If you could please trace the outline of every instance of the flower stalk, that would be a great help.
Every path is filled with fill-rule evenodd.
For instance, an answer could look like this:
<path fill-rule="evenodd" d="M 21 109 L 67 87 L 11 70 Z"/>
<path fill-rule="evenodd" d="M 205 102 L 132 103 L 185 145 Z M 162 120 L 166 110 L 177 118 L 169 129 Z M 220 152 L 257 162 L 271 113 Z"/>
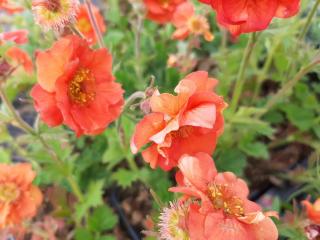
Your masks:
<path fill-rule="evenodd" d="M 100 48 L 104 48 L 105 47 L 104 44 L 102 34 L 97 23 L 96 17 L 95 16 L 93 12 L 91 1 L 92 0 L 85 0 L 85 2 L 87 9 L 91 24 L 94 30 L 96 37 L 98 40 L 99 46 Z"/>
<path fill-rule="evenodd" d="M 246 47 L 243 57 L 239 71 L 237 79 L 232 96 L 232 98 L 230 108 L 232 113 L 234 113 L 237 109 L 242 92 L 245 81 L 245 76 L 247 68 L 249 64 L 252 53 L 257 41 L 258 36 L 255 32 L 251 34 Z"/>

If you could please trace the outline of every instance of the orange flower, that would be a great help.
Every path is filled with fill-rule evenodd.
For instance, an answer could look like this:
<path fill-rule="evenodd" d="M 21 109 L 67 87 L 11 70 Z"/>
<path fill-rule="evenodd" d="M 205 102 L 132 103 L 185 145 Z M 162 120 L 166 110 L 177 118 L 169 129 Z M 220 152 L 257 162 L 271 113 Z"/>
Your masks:
<path fill-rule="evenodd" d="M 16 224 L 20 224 L 24 219 L 28 219 L 33 217 L 36 213 L 37 209 L 40 205 L 42 201 L 42 195 L 38 187 L 32 185 L 32 181 L 33 181 L 36 175 L 32 170 L 31 165 L 26 163 L 11 165 L 4 164 L 0 164 L 0 228 L 3 228 L 9 225 Z"/>
<path fill-rule="evenodd" d="M 22 7 L 11 5 L 12 4 L 7 1 L 9 0 L 0 0 L 0 10 L 3 10 L 10 14 L 19 13 L 17 12 L 22 12 L 24 9 Z"/>
<path fill-rule="evenodd" d="M 147 18 L 161 24 L 163 24 L 171 21 L 174 13 L 177 7 L 182 3 L 186 1 L 187 0 L 144 0 L 144 3 L 147 10 Z"/>
<path fill-rule="evenodd" d="M 69 35 L 57 41 L 51 49 L 37 53 L 36 62 L 38 73 L 38 83 L 32 88 L 31 95 L 35 102 L 35 108 L 40 113 L 41 119 L 50 126 L 56 126 L 63 123 L 67 125 L 76 132 L 77 136 L 84 134 L 96 135 L 100 133 L 113 121 L 120 115 L 124 101 L 123 98 L 123 91 L 120 84 L 116 83 L 112 74 L 112 57 L 106 48 L 95 50 L 90 49 L 87 42 L 79 37 L 74 35 Z"/>
<path fill-rule="evenodd" d="M 223 132 L 223 121 L 222 110 L 227 106 L 222 98 L 213 93 L 213 89 L 217 83 L 216 79 L 209 78 L 207 72 L 199 71 L 191 74 L 181 81 L 175 90 L 178 95 L 164 94 L 160 94 L 157 90 L 150 99 L 150 104 L 152 112 L 144 117 L 136 127 L 131 143 L 131 151 L 136 154 L 138 150 L 148 143 L 152 144 L 142 152 L 144 160 L 150 164 L 152 168 L 159 166 L 164 170 L 168 170 L 175 166 L 182 155 L 187 153 L 192 154 L 201 151 L 212 154 L 215 148 L 217 137 Z"/>
<path fill-rule="evenodd" d="M 96 44 L 97 40 L 94 30 L 91 24 L 88 12 L 86 6 L 83 4 L 81 4 L 77 16 L 77 20 L 76 25 L 77 29 L 83 34 L 88 41 L 92 45 Z M 98 8 L 93 5 L 92 4 L 93 15 L 94 13 L 99 29 L 103 34 L 106 30 L 106 26 L 104 22 L 103 16 L 100 13 Z"/>
<path fill-rule="evenodd" d="M 178 183 L 177 187 L 170 188 L 171 191 L 184 193 L 187 198 L 193 197 L 201 201 L 201 207 L 193 210 L 189 217 L 188 223 L 190 239 L 209 240 L 238 239 L 241 240 L 274 240 L 278 239 L 278 231 L 270 216 L 277 216 L 277 213 L 273 212 L 262 213 L 260 206 L 248 199 L 249 190 L 246 184 L 243 180 L 238 178 L 231 172 L 218 173 L 216 169 L 212 158 L 207 153 L 198 153 L 192 156 L 188 155 L 181 156 L 178 166 L 181 171 L 177 173 L 176 178 Z"/>
<path fill-rule="evenodd" d="M 306 200 L 302 201 L 302 204 L 305 206 L 307 215 L 310 220 L 317 224 L 320 224 L 320 198 L 319 198 L 313 203 L 315 204 L 310 203 L 310 201 Z"/>
<path fill-rule="evenodd" d="M 1 33 L 0 36 L 0 40 L 8 41 L 12 41 L 16 43 L 17 44 L 24 44 L 28 42 L 28 31 L 26 30 L 16 30 L 18 31 L 7 32 Z"/>
<path fill-rule="evenodd" d="M 189 2 L 187 2 L 178 6 L 176 11 L 173 16 L 172 22 L 177 29 L 173 34 L 173 38 L 176 39 L 182 40 L 189 36 L 191 34 L 198 36 L 196 35 L 203 35 L 206 41 L 212 41 L 214 38 L 213 34 L 210 31 L 210 26 L 207 20 L 204 16 L 199 16 L 195 15 L 195 10 L 193 4 Z"/>
<path fill-rule="evenodd" d="M 9 48 L 5 55 L 20 65 L 22 65 L 24 69 L 27 73 L 32 74 L 33 70 L 33 65 L 32 61 L 27 53 L 19 48 L 18 48 L 14 46 L 10 48 Z"/>

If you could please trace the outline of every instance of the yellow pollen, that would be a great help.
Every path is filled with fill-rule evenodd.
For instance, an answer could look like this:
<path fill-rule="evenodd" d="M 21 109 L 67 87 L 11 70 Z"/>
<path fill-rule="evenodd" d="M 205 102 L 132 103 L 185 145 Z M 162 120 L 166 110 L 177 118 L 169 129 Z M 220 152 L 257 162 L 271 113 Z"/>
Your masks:
<path fill-rule="evenodd" d="M 70 82 L 68 88 L 68 94 L 71 101 L 77 104 L 81 105 L 85 105 L 89 103 L 94 100 L 95 96 L 94 87 L 94 78 L 89 69 L 85 69 L 81 68 L 76 73 L 73 78 Z"/>
<path fill-rule="evenodd" d="M 83 33 L 90 32 L 91 28 L 92 30 L 90 22 L 89 23 L 88 19 L 84 18 L 82 18 L 78 20 L 77 25 L 77 26 L 80 31 L 81 32 Z"/>
<path fill-rule="evenodd" d="M 171 136 L 174 138 L 185 138 L 189 137 L 192 133 L 193 131 L 193 127 L 191 126 L 184 126 L 179 129 L 179 130 L 171 132 Z"/>
<path fill-rule="evenodd" d="M 5 184 L 0 184 L 0 203 L 4 203 L 6 204 L 14 202 L 19 196 L 20 194 L 20 192 L 16 185 L 13 183 L 3 183 Z"/>
<path fill-rule="evenodd" d="M 208 190 L 209 194 L 209 197 L 212 203 L 214 208 L 217 210 L 222 210 L 226 215 L 230 216 L 239 217 L 244 216 L 244 211 L 243 202 L 240 198 L 235 196 L 231 193 L 228 190 L 228 186 L 226 185 L 220 185 L 212 184 L 214 185 L 209 186 Z"/>
<path fill-rule="evenodd" d="M 189 27 L 191 31 L 191 32 L 196 33 L 200 33 L 198 34 L 202 33 L 205 27 L 203 23 L 202 19 L 199 18 L 195 16 L 193 16 L 189 21 Z"/>

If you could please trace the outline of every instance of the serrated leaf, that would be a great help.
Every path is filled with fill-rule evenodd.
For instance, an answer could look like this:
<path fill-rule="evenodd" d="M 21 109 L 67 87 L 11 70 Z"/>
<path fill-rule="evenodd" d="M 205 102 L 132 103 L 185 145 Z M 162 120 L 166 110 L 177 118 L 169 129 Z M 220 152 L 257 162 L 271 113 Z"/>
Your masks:
<path fill-rule="evenodd" d="M 313 110 L 300 107 L 296 105 L 292 104 L 287 104 L 280 107 L 286 113 L 287 117 L 290 121 L 291 122 L 302 131 L 306 131 L 313 127 L 315 123 L 315 114 Z"/>
<path fill-rule="evenodd" d="M 89 218 L 88 221 L 88 225 L 91 231 L 96 232 L 94 231 L 100 232 L 112 229 L 117 223 L 118 219 L 113 212 L 111 208 L 105 205 L 95 208 L 92 214 Z"/>
<path fill-rule="evenodd" d="M 93 207 L 96 207 L 102 204 L 103 203 L 102 199 L 104 182 L 102 181 L 98 181 L 96 182 L 91 182 L 85 195 L 85 197 L 83 201 L 77 204 L 76 208 L 76 212 L 75 214 L 77 219 L 80 221 L 89 209 Z"/>
<path fill-rule="evenodd" d="M 219 154 L 219 155 L 215 160 L 217 169 L 222 172 L 226 171 L 230 171 L 234 173 L 239 176 L 243 176 L 243 171 L 246 166 L 247 162 L 246 156 L 242 152 L 237 149 L 233 149 L 231 150 L 225 151 Z"/>
<path fill-rule="evenodd" d="M 245 142 L 241 142 L 239 146 L 241 150 L 247 154 L 248 155 L 257 158 L 268 159 L 269 157 L 269 152 L 267 147 L 265 144 L 258 142 L 247 142 L 243 141 Z"/>
<path fill-rule="evenodd" d="M 133 182 L 134 182 L 139 179 L 139 175 L 138 172 L 133 171 L 124 169 L 120 169 L 113 174 L 112 179 L 116 181 L 121 187 L 125 188 L 131 186 Z"/>

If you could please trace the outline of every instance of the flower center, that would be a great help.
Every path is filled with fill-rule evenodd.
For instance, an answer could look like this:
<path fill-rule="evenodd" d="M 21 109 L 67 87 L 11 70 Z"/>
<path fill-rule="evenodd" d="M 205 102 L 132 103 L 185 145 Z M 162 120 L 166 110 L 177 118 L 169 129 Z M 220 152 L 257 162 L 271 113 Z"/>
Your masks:
<path fill-rule="evenodd" d="M 81 32 L 83 33 L 90 32 L 91 28 L 91 24 L 90 23 L 87 19 L 83 18 L 81 19 L 79 19 L 77 23 L 77 26 L 80 31 Z"/>
<path fill-rule="evenodd" d="M 170 3 L 170 0 L 160 0 L 160 3 L 163 8 L 168 8 Z"/>
<path fill-rule="evenodd" d="M 76 73 L 73 78 L 70 82 L 68 88 L 68 94 L 71 101 L 77 104 L 81 105 L 85 105 L 89 103 L 94 100 L 95 96 L 96 95 L 94 90 L 95 88 L 95 80 L 89 69 L 80 68 Z"/>
<path fill-rule="evenodd" d="M 214 184 L 209 186 L 208 190 L 209 194 L 209 197 L 213 205 L 216 210 L 222 210 L 225 214 L 230 216 L 239 217 L 244 216 L 244 211 L 243 202 L 240 198 L 235 196 L 228 190 L 228 186 L 226 185 L 218 185 Z"/>
<path fill-rule="evenodd" d="M 193 127 L 191 126 L 184 126 L 182 127 L 176 131 L 171 132 L 171 136 L 174 138 L 185 138 L 189 137 L 192 133 L 193 131 Z"/>
<path fill-rule="evenodd" d="M 0 184 L 0 202 L 3 203 L 11 203 L 13 202 L 19 197 L 20 193 L 20 192 L 16 185 L 12 183 L 6 183 L 4 184 Z"/>
<path fill-rule="evenodd" d="M 37 0 L 33 1 L 32 5 L 35 6 L 42 6 L 49 10 L 49 11 L 54 12 L 58 12 L 60 10 L 61 6 L 60 0 Z"/>

